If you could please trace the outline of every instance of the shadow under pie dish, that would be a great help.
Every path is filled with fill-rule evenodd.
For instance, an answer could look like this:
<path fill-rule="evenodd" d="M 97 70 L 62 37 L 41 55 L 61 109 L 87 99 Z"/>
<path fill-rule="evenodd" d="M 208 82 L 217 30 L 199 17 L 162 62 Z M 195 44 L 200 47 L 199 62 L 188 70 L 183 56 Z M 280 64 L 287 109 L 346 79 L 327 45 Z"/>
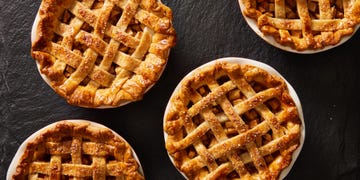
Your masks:
<path fill-rule="evenodd" d="M 86 107 L 98 107 L 102 108 L 117 107 L 141 99 L 146 91 L 152 87 L 160 77 L 166 65 L 171 47 L 175 45 L 176 33 L 172 24 L 172 12 L 170 8 L 155 0 L 82 0 L 43 0 L 32 29 L 32 44 L 31 55 L 36 61 L 40 73 L 45 81 L 70 104 Z"/>
<path fill-rule="evenodd" d="M 128 143 L 119 135 L 105 126 L 94 122 L 83 120 L 67 120 L 54 123 L 47 126 L 36 132 L 24 141 L 18 150 L 11 163 L 7 175 L 7 179 L 70 179 L 74 178 L 89 179 L 106 179 L 110 178 L 125 179 L 144 179 L 142 168 L 134 151 Z"/>
<path fill-rule="evenodd" d="M 356 0 L 283 0 L 279 1 L 269 0 L 238 0 L 242 14 L 249 25 L 258 35 L 270 44 L 276 47 L 290 52 L 310 54 L 325 51 L 340 45 L 347 41 L 359 29 L 360 17 L 360 1 Z"/>
<path fill-rule="evenodd" d="M 188 179 L 273 179 L 282 179 L 287 175 L 300 152 L 305 138 L 305 126 L 300 102 L 294 90 L 279 73 L 269 66 L 256 61 L 240 58 L 223 58 L 208 63 L 190 72 L 177 86 L 169 101 L 164 114 L 164 127 L 165 145 L 170 158 L 178 170 Z"/>

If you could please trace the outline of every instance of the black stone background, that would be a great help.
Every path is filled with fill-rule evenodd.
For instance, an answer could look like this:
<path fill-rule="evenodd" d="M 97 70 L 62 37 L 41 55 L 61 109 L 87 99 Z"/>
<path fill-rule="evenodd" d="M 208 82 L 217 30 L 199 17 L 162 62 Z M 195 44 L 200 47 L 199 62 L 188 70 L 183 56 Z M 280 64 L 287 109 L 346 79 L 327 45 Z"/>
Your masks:
<path fill-rule="evenodd" d="M 307 55 L 285 52 L 269 45 L 255 34 L 245 22 L 240 12 L 238 2 L 234 0 L 221 1 L 175 0 L 163 0 L 164 3 L 173 9 L 174 19 L 174 25 L 177 31 L 177 46 L 172 49 L 167 66 L 160 80 L 144 97 L 142 101 L 132 103 L 125 106 L 113 109 L 86 109 L 69 105 L 61 98 L 42 80 L 30 55 L 30 32 L 40 1 L 22 0 L 0 0 L 0 151 L 0 179 L 4 179 L 11 160 L 20 144 L 31 134 L 44 126 L 59 120 L 68 119 L 87 119 L 106 125 L 124 137 L 132 145 L 140 159 L 147 179 L 183 179 L 171 163 L 164 147 L 164 140 L 162 128 L 162 120 L 164 109 L 173 90 L 182 77 L 196 67 L 214 59 L 222 57 L 235 56 L 253 59 L 269 64 L 279 71 L 293 86 L 301 100 L 305 118 L 306 128 L 306 137 L 304 146 L 300 155 L 286 179 L 360 179 L 360 114 L 359 105 L 360 99 L 359 44 L 360 32 L 356 33 L 348 42 L 336 48 L 322 53 Z"/>

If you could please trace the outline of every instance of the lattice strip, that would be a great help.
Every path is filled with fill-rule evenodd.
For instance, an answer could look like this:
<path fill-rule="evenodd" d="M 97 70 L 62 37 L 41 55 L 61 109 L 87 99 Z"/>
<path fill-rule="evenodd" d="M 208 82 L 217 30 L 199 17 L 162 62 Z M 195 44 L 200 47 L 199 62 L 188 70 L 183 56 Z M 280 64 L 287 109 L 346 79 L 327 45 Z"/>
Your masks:
<path fill-rule="evenodd" d="M 83 60 L 83 58 L 82 57 L 67 49 L 55 43 L 52 43 L 52 47 L 53 47 L 50 52 L 50 54 L 61 61 L 65 62 L 68 65 L 74 68 L 77 68 Z"/>
<path fill-rule="evenodd" d="M 78 67 L 75 72 L 71 74 L 71 75 L 59 88 L 65 92 L 72 93 L 84 79 L 84 78 L 88 76 L 88 75 L 92 70 L 94 66 L 96 60 L 97 54 L 89 49 L 84 53 L 84 55 L 85 57 Z"/>
<path fill-rule="evenodd" d="M 278 18 L 284 18 L 286 17 L 285 4 L 285 0 L 275 0 L 275 17 Z"/>
<path fill-rule="evenodd" d="M 331 19 L 333 18 L 332 15 L 330 4 L 330 0 L 319 0 L 319 11 L 320 19 Z"/>
<path fill-rule="evenodd" d="M 61 160 L 61 156 L 55 156 L 57 155 L 53 156 L 52 156 L 50 160 L 49 168 L 50 172 L 49 177 L 51 179 L 60 179 L 61 175 L 61 170 L 62 172 L 61 168 L 62 168 L 61 164 L 62 164 Z"/>
<path fill-rule="evenodd" d="M 119 21 L 117 25 L 117 27 L 119 27 L 121 31 L 125 32 L 132 18 L 135 16 L 137 8 L 138 8 L 139 2 L 138 0 L 130 0 L 124 5 L 123 5 L 118 1 L 113 2 L 123 9 L 124 12 L 122 12 L 128 15 L 126 16 L 121 16 Z M 127 1 L 122 1 L 125 2 Z"/>
<path fill-rule="evenodd" d="M 82 164 L 82 148 L 81 144 L 83 144 L 82 138 L 78 137 L 74 137 L 72 141 L 70 149 L 71 161 L 75 164 Z M 74 180 L 80 180 L 83 178 L 74 177 Z M 65 171 L 64 169 L 63 171 Z"/>
<path fill-rule="evenodd" d="M 142 59 L 147 51 L 149 50 L 152 38 L 152 33 L 153 35 L 152 29 L 151 31 L 148 27 L 144 28 L 144 31 L 141 38 L 139 45 L 135 50 L 131 56 L 134 58 L 138 59 Z"/>
<path fill-rule="evenodd" d="M 94 27 L 94 33 L 95 35 L 101 37 L 99 38 L 103 38 L 108 22 L 109 17 L 114 6 L 110 1 L 106 0 L 105 0 L 103 5 L 100 11 L 100 15 L 97 18 L 96 25 Z"/>
<path fill-rule="evenodd" d="M 93 165 L 92 163 L 93 169 L 93 179 L 106 179 L 106 159 L 104 157 L 100 157 L 94 156 L 93 159 Z"/>
<path fill-rule="evenodd" d="M 98 53 L 103 56 L 104 55 L 107 48 L 107 43 L 103 41 L 101 37 L 95 37 L 97 36 L 90 33 L 84 31 L 80 31 L 76 36 L 75 39 L 81 43 L 86 45 L 97 53 Z"/>
<path fill-rule="evenodd" d="M 91 177 L 93 173 L 93 167 L 91 166 L 85 165 L 67 164 L 63 164 L 62 167 L 62 174 L 64 174 L 68 176 L 73 176 L 75 178 L 79 179 L 83 179 L 89 177 Z"/>
<path fill-rule="evenodd" d="M 313 41 L 313 38 L 311 26 L 311 21 L 312 21 L 308 11 L 307 4 L 307 0 L 297 0 L 297 8 L 298 14 L 300 18 L 301 22 L 302 30 L 303 37 L 304 37 L 306 42 L 311 46 L 316 42 L 310 42 Z"/>
<path fill-rule="evenodd" d="M 124 32 L 120 29 L 114 26 L 108 26 L 106 32 L 105 31 L 106 35 L 107 35 L 111 37 L 115 40 L 122 43 L 127 46 L 132 48 L 136 48 L 138 46 L 139 42 L 139 40 Z"/>

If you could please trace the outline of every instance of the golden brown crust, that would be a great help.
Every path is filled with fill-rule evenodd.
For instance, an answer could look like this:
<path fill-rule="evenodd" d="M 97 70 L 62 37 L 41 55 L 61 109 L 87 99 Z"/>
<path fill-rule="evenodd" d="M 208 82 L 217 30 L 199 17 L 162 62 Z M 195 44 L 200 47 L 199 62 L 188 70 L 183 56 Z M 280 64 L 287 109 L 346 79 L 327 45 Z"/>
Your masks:
<path fill-rule="evenodd" d="M 73 0 L 43 0 L 39 10 L 39 20 L 36 29 L 37 36 L 32 45 L 32 57 L 37 60 L 41 73 L 44 74 L 55 91 L 66 99 L 71 104 L 88 107 L 109 106 L 117 106 L 126 102 L 140 100 L 145 92 L 157 81 L 166 64 L 169 54 L 170 48 L 175 45 L 175 31 L 172 24 L 172 13 L 170 9 L 158 1 L 150 0 L 111 0 L 107 1 L 95 0 L 85 0 L 81 1 Z"/>
<path fill-rule="evenodd" d="M 164 129 L 167 135 L 166 142 L 166 149 L 173 159 L 175 166 L 190 179 L 211 179 L 226 178 L 230 179 L 255 177 L 263 179 L 277 179 L 282 170 L 290 164 L 293 153 L 299 145 L 301 123 L 296 105 L 289 94 L 286 83 L 279 77 L 270 74 L 262 69 L 249 65 L 240 65 L 235 63 L 217 62 L 213 65 L 204 67 L 190 76 L 185 78 L 171 98 L 165 118 Z"/>
<path fill-rule="evenodd" d="M 259 28 L 264 34 L 273 36 L 276 41 L 281 44 L 300 51 L 311 49 L 321 49 L 325 47 L 335 45 L 339 43 L 341 39 L 353 33 L 354 29 L 360 22 L 360 2 L 357 1 L 352 3 L 341 0 L 331 1 L 325 0 L 313 1 L 297 0 L 275 1 L 243 0 L 239 0 L 239 3 L 243 4 L 243 13 L 244 15 L 256 20 Z"/>
<path fill-rule="evenodd" d="M 139 165 L 133 156 L 130 145 L 117 136 L 109 129 L 92 125 L 88 122 L 60 121 L 52 128 L 44 130 L 31 141 L 27 143 L 26 148 L 20 160 L 12 179 L 32 179 L 29 177 L 45 177 L 59 179 L 63 176 L 68 177 L 72 177 L 100 179 L 107 177 L 114 177 L 128 179 L 145 179 L 139 172 Z"/>

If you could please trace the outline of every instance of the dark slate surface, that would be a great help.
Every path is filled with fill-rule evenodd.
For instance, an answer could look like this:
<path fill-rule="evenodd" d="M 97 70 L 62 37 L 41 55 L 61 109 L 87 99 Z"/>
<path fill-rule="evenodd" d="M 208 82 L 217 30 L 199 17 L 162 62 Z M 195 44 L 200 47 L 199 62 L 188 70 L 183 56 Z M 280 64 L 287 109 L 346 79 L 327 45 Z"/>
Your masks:
<path fill-rule="evenodd" d="M 293 86 L 301 99 L 306 123 L 306 140 L 302 151 L 292 170 L 286 179 L 360 179 L 360 116 L 359 103 L 360 77 L 359 64 L 360 59 L 358 55 L 360 32 L 356 33 L 352 39 L 339 47 L 319 54 L 307 55 L 294 54 L 274 48 L 258 37 L 246 24 L 241 14 L 236 0 L 225 1 L 171 0 L 162 1 L 172 8 L 174 13 L 174 24 L 178 34 L 177 46 L 172 50 L 166 70 L 160 80 L 145 96 L 143 100 L 115 109 L 100 110 L 88 109 L 70 106 L 51 89 L 40 77 L 35 66 L 35 62 L 30 58 L 30 30 L 40 1 L 20 0 L 5 1 L 1 0 L 0 5 L 0 108 L 0 179 L 5 179 L 5 175 L 11 160 L 20 144 L 32 133 L 46 125 L 59 120 L 77 118 L 90 120 L 101 123 L 111 128 L 126 138 L 136 151 L 142 163 L 147 179 L 182 179 L 169 160 L 165 150 L 162 129 L 162 118 L 166 103 L 179 80 L 187 73 L 196 67 L 214 59 L 227 56 L 236 56 L 249 58 L 269 64 L 279 71 Z"/>

